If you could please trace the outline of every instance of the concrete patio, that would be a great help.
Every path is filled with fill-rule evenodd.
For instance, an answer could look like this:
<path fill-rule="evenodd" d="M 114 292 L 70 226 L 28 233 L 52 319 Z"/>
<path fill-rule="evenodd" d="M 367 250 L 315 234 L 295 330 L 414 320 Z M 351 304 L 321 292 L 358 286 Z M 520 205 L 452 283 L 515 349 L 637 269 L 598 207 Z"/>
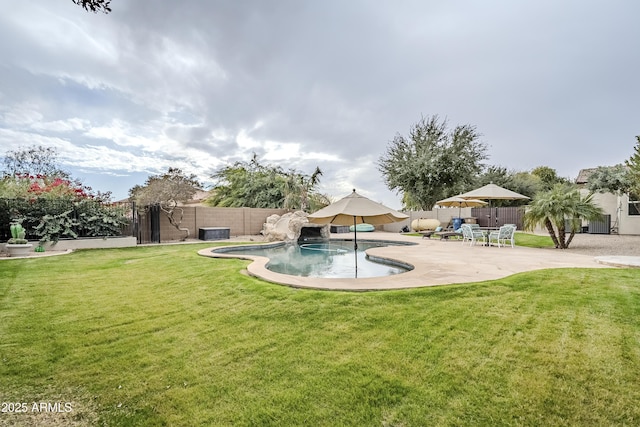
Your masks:
<path fill-rule="evenodd" d="M 243 255 L 242 258 L 255 260 L 246 268 L 249 274 L 267 281 L 295 287 L 331 290 L 365 291 L 391 289 L 400 289 L 474 282 L 498 279 L 522 272 L 550 268 L 616 268 L 610 265 L 597 262 L 594 256 L 574 253 L 570 250 L 540 249 L 522 247 L 470 246 L 454 240 L 423 239 L 419 237 L 385 232 L 359 233 L 358 239 L 406 241 L 417 244 L 409 246 L 393 246 L 369 249 L 368 255 L 395 260 L 413 265 L 414 269 L 405 273 L 384 277 L 353 279 L 332 279 L 291 276 L 273 272 L 266 269 L 267 258 Z M 211 253 L 212 247 L 197 252 L 201 255 L 216 258 L 238 258 L 238 255 L 218 254 Z M 353 238 L 353 234 L 333 234 L 331 238 L 344 239 Z"/>

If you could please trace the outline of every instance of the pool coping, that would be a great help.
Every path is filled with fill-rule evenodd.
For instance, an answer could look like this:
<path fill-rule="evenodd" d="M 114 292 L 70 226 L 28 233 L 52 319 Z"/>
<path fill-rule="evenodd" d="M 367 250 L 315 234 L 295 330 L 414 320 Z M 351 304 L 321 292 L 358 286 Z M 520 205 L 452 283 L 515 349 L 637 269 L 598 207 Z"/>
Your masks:
<path fill-rule="evenodd" d="M 361 240 L 382 240 L 417 243 L 413 245 L 406 245 L 371 248 L 365 252 L 369 255 L 412 265 L 414 269 L 396 275 L 366 278 L 315 278 L 294 276 L 272 272 L 265 267 L 269 258 L 252 255 L 216 253 L 212 251 L 221 247 L 210 247 L 197 251 L 199 255 L 214 258 L 238 258 L 252 261 L 247 267 L 248 274 L 268 282 L 300 288 L 328 290 L 361 291 L 404 289 L 453 284 L 468 283 L 503 278 L 520 272 L 551 268 L 615 268 L 614 266 L 598 263 L 593 256 L 572 253 L 555 249 L 541 249 L 521 247 L 471 246 L 455 240 L 424 239 L 419 237 L 387 232 L 358 233 Z M 353 239 L 353 233 L 331 234 L 332 239 Z M 252 246 L 262 244 L 253 241 Z"/>

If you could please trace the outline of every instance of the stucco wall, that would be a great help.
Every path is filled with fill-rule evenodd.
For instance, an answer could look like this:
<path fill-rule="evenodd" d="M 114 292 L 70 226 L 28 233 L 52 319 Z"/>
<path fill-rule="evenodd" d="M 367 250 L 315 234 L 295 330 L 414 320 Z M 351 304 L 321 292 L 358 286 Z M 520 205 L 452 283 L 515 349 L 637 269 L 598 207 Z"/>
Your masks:
<path fill-rule="evenodd" d="M 619 196 L 612 193 L 595 193 L 593 199 L 596 204 L 603 208 L 605 214 L 611 215 L 611 225 L 613 229 L 617 228 L 618 234 L 625 235 L 640 235 L 640 215 L 629 215 L 629 206 L 628 208 L 629 198 L 627 194 Z M 588 190 L 584 189 L 580 191 L 584 195 L 588 194 Z"/>
<path fill-rule="evenodd" d="M 628 212 L 629 212 L 628 205 L 629 199 L 627 195 L 620 196 L 619 213 L 619 221 L 618 228 L 619 234 L 632 235 L 640 235 L 640 215 L 629 215 Z"/>
<path fill-rule="evenodd" d="M 281 215 L 289 211 L 282 209 L 235 208 L 222 208 L 198 206 L 197 207 L 187 206 L 184 210 L 183 218 L 181 226 L 189 229 L 190 233 L 190 238 L 198 238 L 198 232 L 200 227 L 230 227 L 230 236 L 247 235 L 255 235 L 259 234 L 267 217 L 273 214 Z M 170 241 L 179 240 L 186 236 L 184 232 L 178 230 L 171 225 L 166 215 L 161 212 L 160 219 L 160 233 L 161 241 Z"/>

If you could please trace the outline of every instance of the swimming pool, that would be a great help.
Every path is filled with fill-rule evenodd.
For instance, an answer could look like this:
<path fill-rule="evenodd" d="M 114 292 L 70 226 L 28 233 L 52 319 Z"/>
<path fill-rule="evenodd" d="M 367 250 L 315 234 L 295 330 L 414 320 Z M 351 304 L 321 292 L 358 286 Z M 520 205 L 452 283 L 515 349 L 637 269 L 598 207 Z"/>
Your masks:
<path fill-rule="evenodd" d="M 263 256 L 270 259 L 265 268 L 278 273 L 304 277 L 327 278 L 359 278 L 389 276 L 402 273 L 413 269 L 411 265 L 375 257 L 368 257 L 365 252 L 369 248 L 397 245 L 411 245 L 411 243 L 386 241 L 358 240 L 358 251 L 354 253 L 354 244 L 352 240 L 337 240 L 333 239 L 328 242 L 295 244 L 278 243 L 273 245 L 229 247 L 216 248 L 211 251 L 217 253 Z M 356 256 L 358 268 L 356 272 Z"/>

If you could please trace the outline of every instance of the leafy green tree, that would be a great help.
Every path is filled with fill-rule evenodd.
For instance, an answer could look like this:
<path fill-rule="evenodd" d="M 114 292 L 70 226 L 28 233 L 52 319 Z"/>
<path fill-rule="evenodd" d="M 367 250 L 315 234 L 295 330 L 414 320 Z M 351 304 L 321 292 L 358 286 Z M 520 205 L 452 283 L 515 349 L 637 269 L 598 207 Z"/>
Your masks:
<path fill-rule="evenodd" d="M 378 161 L 378 167 L 384 178 L 387 187 L 403 194 L 403 203 L 407 209 L 415 209 L 430 210 L 438 200 L 462 192 L 483 169 L 482 161 L 486 159 L 486 145 L 479 141 L 480 136 L 472 125 L 459 125 L 452 130 L 448 130 L 446 120 L 440 121 L 436 115 L 429 118 L 423 118 L 410 129 L 408 138 L 397 134 Z"/>
<path fill-rule="evenodd" d="M 490 165 L 475 179 L 473 184 L 473 188 L 467 188 L 470 190 L 492 183 L 504 187 L 509 185 L 510 179 L 510 174 L 506 168 L 501 166 Z"/>
<path fill-rule="evenodd" d="M 549 190 L 538 192 L 528 206 L 524 216 L 524 229 L 532 230 L 539 225 L 544 226 L 552 239 L 556 248 L 564 249 L 568 248 L 582 219 L 595 220 L 601 219 L 604 210 L 593 203 L 593 192 L 586 196 L 582 196 L 576 187 L 560 183 L 555 185 Z M 568 237 L 565 224 L 567 219 L 572 226 Z"/>
<path fill-rule="evenodd" d="M 623 165 L 610 166 L 601 166 L 599 167 L 589 175 L 587 188 L 592 192 L 608 192 L 620 195 L 628 192 L 631 187 L 631 183 L 629 169 Z"/>
<path fill-rule="evenodd" d="M 636 136 L 636 144 L 634 148 L 634 152 L 630 158 L 624 162 L 628 168 L 629 191 L 636 196 L 640 196 L 640 136 Z"/>
<path fill-rule="evenodd" d="M 571 184 L 571 181 L 567 178 L 559 177 L 556 170 L 547 166 L 538 166 L 531 171 L 531 174 L 538 177 L 540 180 L 542 190 L 549 190 L 557 184 Z"/>
<path fill-rule="evenodd" d="M 541 190 L 542 186 L 540 179 L 535 175 L 525 171 L 523 172 L 515 172 L 511 174 L 509 184 L 505 187 L 511 190 L 527 196 L 533 198 L 537 192 Z M 525 203 L 527 201 L 522 201 Z"/>
<path fill-rule="evenodd" d="M 144 185 L 137 185 L 129 190 L 130 199 L 139 205 L 144 207 L 157 206 L 164 212 L 171 224 L 178 230 L 186 233 L 182 240 L 186 240 L 190 234 L 190 229 L 181 226 L 184 210 L 179 204 L 192 200 L 195 193 L 201 189 L 201 185 L 194 174 L 188 175 L 184 174 L 181 169 L 175 168 L 169 168 L 167 172 L 163 174 L 151 176 L 147 179 Z"/>
<path fill-rule="evenodd" d="M 315 210 L 325 205 L 326 198 L 316 191 L 322 171 L 317 167 L 311 177 L 294 170 L 285 170 L 280 167 L 268 165 L 261 165 L 255 154 L 250 162 L 237 162 L 218 171 L 212 176 L 217 182 L 206 202 L 209 206 L 230 207 L 281 208 L 306 210 L 311 209 Z"/>

